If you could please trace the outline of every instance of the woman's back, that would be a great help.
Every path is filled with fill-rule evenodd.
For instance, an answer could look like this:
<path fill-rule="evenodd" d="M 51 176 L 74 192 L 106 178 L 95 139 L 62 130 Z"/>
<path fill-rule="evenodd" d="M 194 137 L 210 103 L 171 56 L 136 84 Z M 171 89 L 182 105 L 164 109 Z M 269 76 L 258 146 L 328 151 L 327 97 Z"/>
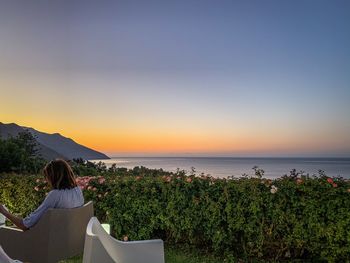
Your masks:
<path fill-rule="evenodd" d="M 44 201 L 38 208 L 27 217 L 23 219 L 23 224 L 28 228 L 30 228 L 37 223 L 42 216 L 46 211 L 47 209 L 52 208 L 74 208 L 82 206 L 84 203 L 84 198 L 81 189 L 78 187 L 68 189 L 55 189 L 49 192 Z"/>
<path fill-rule="evenodd" d="M 51 191 L 48 195 L 52 196 L 52 208 L 73 208 L 81 206 L 84 204 L 84 200 L 82 192 L 80 188 L 78 187 L 74 187 L 76 188 L 68 189 L 61 189 L 59 190 L 55 189 Z"/>

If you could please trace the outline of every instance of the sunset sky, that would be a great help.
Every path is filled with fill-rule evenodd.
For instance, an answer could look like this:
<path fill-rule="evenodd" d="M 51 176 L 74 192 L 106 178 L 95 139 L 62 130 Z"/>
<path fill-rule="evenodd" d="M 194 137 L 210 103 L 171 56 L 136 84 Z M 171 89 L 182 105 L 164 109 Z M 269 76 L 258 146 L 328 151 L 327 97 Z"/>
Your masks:
<path fill-rule="evenodd" d="M 12 122 L 50 133 L 58 132 L 82 144 L 113 156 L 157 155 L 161 156 L 186 155 L 208 156 L 350 156 L 350 0 L 284 1 L 279 0 L 233 1 L 220 0 L 136 1 L 131 0 L 119 1 L 56 0 L 50 1 L 0 0 L 0 121 L 6 123 Z"/>

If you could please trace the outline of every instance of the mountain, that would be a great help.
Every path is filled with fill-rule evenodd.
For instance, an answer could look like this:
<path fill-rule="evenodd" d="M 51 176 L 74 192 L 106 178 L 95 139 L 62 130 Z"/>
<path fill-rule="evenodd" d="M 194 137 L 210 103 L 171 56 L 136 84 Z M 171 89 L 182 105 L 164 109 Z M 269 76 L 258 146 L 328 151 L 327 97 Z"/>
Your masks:
<path fill-rule="evenodd" d="M 31 133 L 37 141 L 38 145 L 39 154 L 44 158 L 48 160 L 59 158 L 70 159 L 81 158 L 86 160 L 99 159 L 109 159 L 109 157 L 104 154 L 77 143 L 71 139 L 63 136 L 58 133 L 50 134 L 38 131 L 32 128 L 28 127 L 20 126 L 14 123 L 6 124 L 0 122 L 0 135 L 2 138 L 15 137 L 21 132 L 27 131 Z"/>

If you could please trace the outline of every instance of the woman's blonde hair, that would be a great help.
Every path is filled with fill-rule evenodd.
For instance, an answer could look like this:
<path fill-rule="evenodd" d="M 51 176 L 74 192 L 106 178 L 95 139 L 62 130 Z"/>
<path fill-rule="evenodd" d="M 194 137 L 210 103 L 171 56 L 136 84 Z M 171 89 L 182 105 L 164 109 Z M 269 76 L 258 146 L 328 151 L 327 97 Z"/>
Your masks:
<path fill-rule="evenodd" d="M 71 189 L 77 186 L 72 168 L 70 166 L 65 160 L 61 159 L 57 159 L 50 162 L 45 166 L 43 171 L 45 178 L 46 178 L 53 189 Z"/>

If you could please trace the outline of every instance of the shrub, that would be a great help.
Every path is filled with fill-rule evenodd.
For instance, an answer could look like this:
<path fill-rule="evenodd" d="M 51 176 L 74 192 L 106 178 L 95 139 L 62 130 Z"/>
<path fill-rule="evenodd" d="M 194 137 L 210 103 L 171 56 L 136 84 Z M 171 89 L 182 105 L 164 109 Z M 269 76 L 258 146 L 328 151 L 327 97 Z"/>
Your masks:
<path fill-rule="evenodd" d="M 220 179 L 204 176 L 186 176 L 183 172 L 169 173 L 141 168 L 132 170 L 92 177 L 86 176 L 77 180 L 83 189 L 86 200 L 93 200 L 96 214 L 101 220 L 111 224 L 113 234 L 116 238 L 133 240 L 155 238 L 161 238 L 169 243 L 186 244 L 219 254 L 228 259 L 238 258 L 248 260 L 266 259 L 271 260 L 305 260 L 336 262 L 346 262 L 350 256 L 350 183 L 342 178 L 329 178 L 322 174 L 318 178 L 294 173 L 271 181 L 258 175 L 254 178 L 243 177 L 239 178 Z M 22 176 L 10 174 L 1 176 L 0 201 L 5 203 L 11 210 L 25 214 L 40 203 L 45 195 L 44 184 L 34 176 Z"/>

